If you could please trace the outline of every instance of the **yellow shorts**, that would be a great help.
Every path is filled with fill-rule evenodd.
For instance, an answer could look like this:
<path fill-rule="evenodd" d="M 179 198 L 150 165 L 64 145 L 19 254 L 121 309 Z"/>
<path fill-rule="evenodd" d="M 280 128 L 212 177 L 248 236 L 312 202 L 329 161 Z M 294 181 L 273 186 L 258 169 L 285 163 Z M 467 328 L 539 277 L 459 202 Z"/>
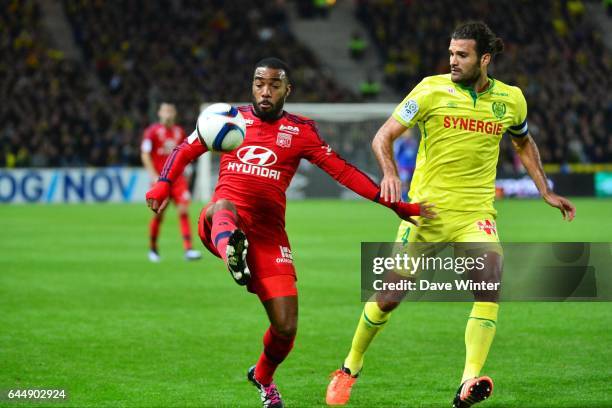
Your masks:
<path fill-rule="evenodd" d="M 423 255 L 430 257 L 437 256 L 441 257 L 450 250 L 450 256 L 461 257 L 469 256 L 474 258 L 486 252 L 494 252 L 503 256 L 503 251 L 499 240 L 495 214 L 490 212 L 467 212 L 444 210 L 437 210 L 438 215 L 435 219 L 418 218 L 420 225 L 416 226 L 403 220 L 400 225 L 397 234 L 396 241 L 404 249 L 396 248 L 395 252 L 403 252 L 412 257 L 417 257 Z M 400 275 L 405 276 L 402 271 L 395 271 Z M 421 270 L 412 274 L 420 275 Z"/>
<path fill-rule="evenodd" d="M 416 218 L 420 224 L 418 227 L 406 221 L 402 221 L 397 232 L 396 242 L 400 242 L 404 244 L 411 243 L 444 242 L 448 243 L 471 242 L 480 242 L 499 243 L 499 239 L 496 222 L 496 217 L 494 213 L 488 212 L 470 212 L 446 210 L 437 210 L 438 216 L 433 219 L 428 219 L 421 217 Z"/>

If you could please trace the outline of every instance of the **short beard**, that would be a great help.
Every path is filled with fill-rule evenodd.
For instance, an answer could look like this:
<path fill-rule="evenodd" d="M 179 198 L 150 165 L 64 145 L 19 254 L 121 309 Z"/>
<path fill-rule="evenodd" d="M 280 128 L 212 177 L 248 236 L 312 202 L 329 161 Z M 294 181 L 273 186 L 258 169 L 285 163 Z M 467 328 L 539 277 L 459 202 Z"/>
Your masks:
<path fill-rule="evenodd" d="M 253 99 L 252 103 L 256 116 L 263 121 L 273 121 L 279 118 L 284 106 L 284 100 L 280 100 L 277 104 L 273 105 L 272 109 L 265 111 L 260 110 L 257 102 Z"/>
<path fill-rule="evenodd" d="M 481 76 L 480 63 L 475 67 L 474 73 L 472 76 L 458 81 L 461 85 L 466 86 L 471 86 L 475 84 Z"/>

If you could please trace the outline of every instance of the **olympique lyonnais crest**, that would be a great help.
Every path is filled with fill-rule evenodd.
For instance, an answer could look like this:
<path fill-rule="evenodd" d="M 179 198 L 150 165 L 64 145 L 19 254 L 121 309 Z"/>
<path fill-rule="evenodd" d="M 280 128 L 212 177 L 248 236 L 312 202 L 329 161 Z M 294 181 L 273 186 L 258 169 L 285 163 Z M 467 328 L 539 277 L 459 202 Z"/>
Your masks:
<path fill-rule="evenodd" d="M 496 118 L 501 119 L 503 118 L 506 112 L 506 107 L 505 103 L 501 102 L 493 102 L 492 105 L 492 110 Z"/>
<path fill-rule="evenodd" d="M 291 145 L 292 136 L 291 134 L 283 133 L 278 133 L 277 136 L 276 144 L 281 147 L 285 148 L 289 148 Z"/>
<path fill-rule="evenodd" d="M 494 234 L 496 235 L 497 234 L 496 230 L 496 226 L 495 222 L 491 222 L 490 220 L 484 220 L 484 222 L 482 221 L 478 221 L 477 224 L 479 231 L 484 231 L 488 235 Z"/>

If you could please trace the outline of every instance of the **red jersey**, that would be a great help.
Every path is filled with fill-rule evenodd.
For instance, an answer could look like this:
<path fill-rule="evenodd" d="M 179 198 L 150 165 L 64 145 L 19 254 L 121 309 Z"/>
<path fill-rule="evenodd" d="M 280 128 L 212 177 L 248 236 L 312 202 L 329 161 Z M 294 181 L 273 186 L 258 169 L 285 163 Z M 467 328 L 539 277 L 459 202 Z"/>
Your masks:
<path fill-rule="evenodd" d="M 377 202 L 392 209 L 402 217 L 419 214 L 419 205 L 408 205 L 404 203 L 379 202 L 380 188 L 366 175 L 340 157 L 320 138 L 314 121 L 285 112 L 277 120 L 268 122 L 260 120 L 255 114 L 251 105 L 238 108 L 247 122 L 247 130 L 243 144 L 237 149 L 222 156 L 219 173 L 219 178 L 212 201 L 227 199 L 234 203 L 239 211 L 240 219 L 248 226 L 257 225 L 259 235 L 284 229 L 286 200 L 285 193 L 297 169 L 301 159 L 305 159 L 321 168 L 340 183 L 363 197 Z M 180 175 L 186 165 L 207 150 L 194 132 L 185 142 L 176 148 L 167 160 L 160 176 L 160 181 L 173 183 Z"/>
<path fill-rule="evenodd" d="M 144 132 L 143 139 L 141 145 L 141 152 L 150 153 L 155 170 L 159 173 L 162 171 L 165 161 L 174 149 L 183 142 L 186 137 L 184 130 L 179 125 L 174 125 L 167 127 L 158 122 L 149 126 Z"/>
<path fill-rule="evenodd" d="M 244 141 L 238 149 L 222 155 L 219 170 L 219 178 L 212 201 L 222 198 L 230 199 L 240 209 L 248 210 L 254 222 L 262 223 L 267 226 L 284 228 L 285 223 L 286 192 L 302 158 L 318 166 L 335 178 L 345 178 L 357 173 L 374 186 L 377 186 L 368 177 L 339 157 L 320 137 L 314 121 L 303 117 L 285 112 L 278 120 L 268 122 L 260 120 L 254 113 L 252 106 L 238 107 L 246 122 L 247 129 Z"/>

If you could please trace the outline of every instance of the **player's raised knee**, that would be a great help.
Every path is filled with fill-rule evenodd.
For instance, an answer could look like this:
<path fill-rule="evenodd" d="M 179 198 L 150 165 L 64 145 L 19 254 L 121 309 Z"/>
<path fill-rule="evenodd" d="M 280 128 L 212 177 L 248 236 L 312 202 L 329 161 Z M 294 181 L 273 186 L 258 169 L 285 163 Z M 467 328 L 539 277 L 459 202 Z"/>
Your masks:
<path fill-rule="evenodd" d="M 234 213 L 236 209 L 234 204 L 229 200 L 225 199 L 220 199 L 215 202 L 214 208 L 215 206 L 215 211 L 226 210 L 234 211 Z"/>
<path fill-rule="evenodd" d="M 230 200 L 224 199 L 218 199 L 213 205 L 209 206 L 206 212 L 206 217 L 210 222 L 215 213 L 220 211 L 227 210 L 233 212 L 237 216 L 237 211 L 235 205 Z"/>

